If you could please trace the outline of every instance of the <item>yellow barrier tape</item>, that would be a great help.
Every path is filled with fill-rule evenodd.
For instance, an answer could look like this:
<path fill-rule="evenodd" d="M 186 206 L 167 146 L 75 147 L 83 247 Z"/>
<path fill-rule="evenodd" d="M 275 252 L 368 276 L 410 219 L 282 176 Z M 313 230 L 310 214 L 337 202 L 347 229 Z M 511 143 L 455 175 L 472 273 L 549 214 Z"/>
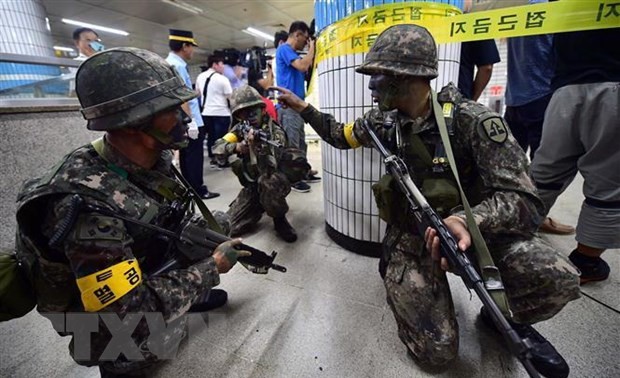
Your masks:
<path fill-rule="evenodd" d="M 81 298 L 86 311 L 91 312 L 98 311 L 121 298 L 139 284 L 142 280 L 141 270 L 136 259 L 131 259 L 116 264 L 108 268 L 78 279 L 76 281 L 81 294 Z"/>
<path fill-rule="evenodd" d="M 392 25 L 412 23 L 425 27 L 430 31 L 437 44 L 522 36 L 620 27 L 620 0 L 563 0 L 557 2 L 543 3 L 464 14 L 454 6 L 438 3 L 411 2 L 407 3 L 386 4 L 357 12 L 325 28 L 317 39 L 317 47 L 316 64 L 324 59 L 368 51 L 375 39 L 383 30 Z"/>

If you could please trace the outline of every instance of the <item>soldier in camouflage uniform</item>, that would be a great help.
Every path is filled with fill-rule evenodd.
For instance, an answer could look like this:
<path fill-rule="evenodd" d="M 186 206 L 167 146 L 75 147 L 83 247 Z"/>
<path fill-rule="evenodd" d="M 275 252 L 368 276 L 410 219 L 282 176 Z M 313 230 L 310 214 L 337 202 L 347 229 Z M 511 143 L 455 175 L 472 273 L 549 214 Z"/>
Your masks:
<path fill-rule="evenodd" d="M 172 269 L 156 275 L 151 274 L 170 258 L 166 245 L 157 232 L 100 212 L 79 210 L 92 206 L 98 206 L 120 215 L 174 230 L 181 219 L 187 216 L 187 208 L 175 212 L 172 203 L 189 198 L 187 189 L 176 180 L 171 167 L 172 149 L 187 144 L 187 125 L 182 120 L 181 104 L 198 96 L 186 87 L 174 69 L 156 54 L 136 48 L 119 48 L 105 51 L 90 58 L 81 65 L 76 75 L 76 88 L 88 129 L 106 132 L 103 138 L 73 151 L 42 177 L 27 181 L 19 194 L 17 218 L 18 224 L 17 247 L 19 258 L 26 263 L 37 298 L 38 311 L 52 320 L 57 314 L 76 313 L 116 314 L 122 319 L 128 314 L 159 313 L 166 323 L 162 333 L 151 332 L 143 318 L 131 336 L 140 353 L 137 358 L 120 355 L 113 361 L 100 359 L 114 332 L 97 317 L 100 330 L 90 335 L 90 356 L 71 341 L 70 351 L 77 363 L 89 366 L 99 365 L 103 377 L 118 374 L 138 375 L 157 361 L 160 355 L 153 350 L 174 350 L 186 332 L 186 312 L 219 282 L 219 274 L 226 273 L 236 262 L 239 255 L 250 254 L 233 248 L 240 240 L 222 243 L 201 262 L 179 269 Z M 78 208 L 72 199 L 76 194 L 82 198 L 84 204 Z M 68 320 L 66 330 L 56 328 L 61 335 L 72 335 Z"/>
<path fill-rule="evenodd" d="M 551 376 L 567 376 L 569 367 L 553 346 L 529 325 L 552 317 L 570 301 L 579 298 L 577 271 L 567 260 L 535 234 L 545 210 L 529 177 L 526 156 L 510 133 L 503 119 L 483 105 L 464 99 L 452 83 L 437 95 L 440 104 L 451 103 L 455 110 L 452 119 L 446 119 L 451 131 L 450 139 L 461 181 L 474 215 L 503 279 L 515 329 L 524 338 L 529 338 L 534 344 L 533 363 L 541 373 Z M 433 113 L 430 80 L 438 76 L 436 46 L 432 37 L 426 29 L 415 25 L 399 25 L 388 28 L 377 38 L 357 72 L 370 75 L 369 88 L 378 107 L 348 126 L 337 122 L 333 116 L 320 112 L 288 91 L 279 88 L 283 93 L 278 99 L 300 113 L 325 141 L 337 148 L 346 149 L 373 145 L 362 124 L 366 119 L 385 145 L 405 161 L 417 185 L 459 240 L 460 249 L 465 250 L 471 242 L 455 181 L 447 165 L 444 147 L 439 136 L 436 119 L 442 115 Z M 458 326 L 445 272 L 433 273 L 434 256 L 438 255 L 434 230 L 427 230 L 427 246 L 433 246 L 433 254 L 426 248 L 424 235 L 418 235 L 407 211 L 406 201 L 395 201 L 403 213 L 391 214 L 386 231 L 382 274 L 389 303 L 398 325 L 400 338 L 417 361 L 434 365 L 444 364 L 455 358 L 458 348 Z"/>
<path fill-rule="evenodd" d="M 231 235 L 235 236 L 243 234 L 252 229 L 261 218 L 264 211 L 272 218 L 277 235 L 287 242 L 293 242 L 298 239 L 294 228 L 290 225 L 285 216 L 289 209 L 286 199 L 291 190 L 291 184 L 279 165 L 282 154 L 287 145 L 287 137 L 280 125 L 269 116 L 265 110 L 265 104 L 257 91 L 248 85 L 235 89 L 231 97 L 231 108 L 233 119 L 237 122 L 225 136 L 216 141 L 213 154 L 227 157 L 235 153 L 241 158 L 233 163 L 233 169 L 243 187 L 239 194 L 232 204 L 228 211 L 231 221 Z M 260 130 L 269 134 L 272 140 L 282 145 L 280 149 L 260 141 L 253 131 Z M 248 121 L 253 129 L 245 136 L 241 126 L 244 121 Z"/>

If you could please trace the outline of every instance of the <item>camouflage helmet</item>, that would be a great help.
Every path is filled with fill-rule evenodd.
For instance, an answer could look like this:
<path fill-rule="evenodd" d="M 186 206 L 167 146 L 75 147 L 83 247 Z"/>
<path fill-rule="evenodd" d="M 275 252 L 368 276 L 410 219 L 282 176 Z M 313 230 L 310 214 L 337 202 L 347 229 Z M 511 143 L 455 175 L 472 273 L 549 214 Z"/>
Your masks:
<path fill-rule="evenodd" d="M 175 69 L 157 54 L 143 49 L 124 47 L 107 50 L 94 55 L 81 64 L 76 75 L 76 90 L 82 109 L 83 117 L 88 120 L 87 129 L 100 131 L 140 126 L 153 115 L 166 109 L 178 106 L 198 96 L 195 92 L 189 89 Z"/>
<path fill-rule="evenodd" d="M 232 115 L 234 116 L 236 112 L 242 109 L 258 105 L 265 107 L 265 103 L 264 103 L 262 98 L 256 89 L 248 85 L 245 85 L 234 90 L 231 96 L 230 102 Z"/>
<path fill-rule="evenodd" d="M 432 79 L 438 77 L 438 64 L 436 46 L 435 42 L 428 30 L 421 26 L 410 24 L 393 25 L 383 31 L 377 38 L 366 56 L 364 61 L 355 71 L 368 75 L 380 74 L 417 76 Z"/>

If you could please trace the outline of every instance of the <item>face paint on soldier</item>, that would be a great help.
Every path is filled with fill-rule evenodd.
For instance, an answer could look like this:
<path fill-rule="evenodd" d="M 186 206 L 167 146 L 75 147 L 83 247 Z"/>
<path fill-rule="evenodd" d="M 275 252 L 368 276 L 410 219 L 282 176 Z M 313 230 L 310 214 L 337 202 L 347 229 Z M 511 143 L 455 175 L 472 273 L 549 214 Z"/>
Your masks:
<path fill-rule="evenodd" d="M 378 106 L 381 111 L 388 111 L 396 108 L 396 101 L 399 97 L 401 91 L 400 88 L 399 81 L 397 77 L 380 74 L 371 76 L 368 87 L 371 91 L 371 95 L 374 101 Z"/>
<path fill-rule="evenodd" d="M 158 148 L 162 150 L 167 149 L 178 149 L 186 147 L 189 139 L 187 133 L 188 128 L 187 124 L 191 122 L 191 118 L 179 107 L 164 111 L 157 114 L 152 118 L 144 132 L 154 139 L 158 144 Z"/>
<path fill-rule="evenodd" d="M 236 112 L 235 117 L 242 121 L 248 121 L 252 127 L 258 127 L 262 124 L 263 116 L 263 108 L 260 106 L 251 107 L 242 109 Z"/>

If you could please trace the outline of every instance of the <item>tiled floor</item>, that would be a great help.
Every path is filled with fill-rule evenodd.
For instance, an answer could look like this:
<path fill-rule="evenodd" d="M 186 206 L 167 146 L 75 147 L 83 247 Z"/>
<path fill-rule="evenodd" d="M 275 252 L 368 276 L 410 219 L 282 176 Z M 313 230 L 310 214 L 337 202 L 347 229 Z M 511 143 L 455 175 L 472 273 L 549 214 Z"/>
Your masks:
<path fill-rule="evenodd" d="M 197 331 L 191 333 L 189 340 L 181 345 L 176 359 L 165 363 L 154 374 L 159 377 L 179 376 L 194 377 L 461 377 L 527 377 L 526 373 L 489 331 L 481 326 L 477 317 L 479 301 L 471 296 L 457 277 L 450 276 L 460 327 L 460 353 L 458 359 L 443 369 L 422 370 L 408 356 L 397 335 L 396 325 L 386 304 L 383 285 L 377 272 L 377 260 L 357 255 L 341 248 L 329 239 L 324 230 L 322 186 L 314 183 L 310 193 L 291 193 L 288 198 L 290 209 L 289 218 L 300 237 L 295 244 L 287 244 L 276 237 L 270 219 L 263 217 L 256 233 L 245 238 L 245 242 L 265 250 L 276 250 L 279 254 L 276 262 L 289 268 L 287 273 L 271 272 L 265 276 L 254 275 L 239 266 L 222 277 L 221 287 L 229 292 L 229 303 L 223 308 L 208 314 L 208 318 L 193 318 Z M 584 297 L 571 303 L 555 318 L 536 326 L 564 356 L 571 367 L 571 377 L 620 377 L 620 315 Z M 34 312 L 21 319 L 0 324 L 0 377 L 99 377 L 98 369 L 80 367 L 70 359 L 67 349 L 68 339 L 60 337 L 52 331 L 48 321 Z M 605 282 L 587 285 L 582 290 L 616 308 L 620 308 L 620 250 L 610 250 L 603 255 L 613 268 L 611 278 Z M 206 167 L 206 179 L 211 190 L 222 193 L 222 197 L 206 202 L 210 208 L 225 210 L 241 188 L 230 170 L 214 171 Z M 560 222 L 575 223 L 582 200 L 581 180 L 577 180 L 559 200 L 551 213 Z M 563 254 L 568 254 L 575 245 L 573 236 L 547 237 Z M 318 144 L 310 144 L 310 158 L 314 167 L 320 167 L 320 148 Z"/>

